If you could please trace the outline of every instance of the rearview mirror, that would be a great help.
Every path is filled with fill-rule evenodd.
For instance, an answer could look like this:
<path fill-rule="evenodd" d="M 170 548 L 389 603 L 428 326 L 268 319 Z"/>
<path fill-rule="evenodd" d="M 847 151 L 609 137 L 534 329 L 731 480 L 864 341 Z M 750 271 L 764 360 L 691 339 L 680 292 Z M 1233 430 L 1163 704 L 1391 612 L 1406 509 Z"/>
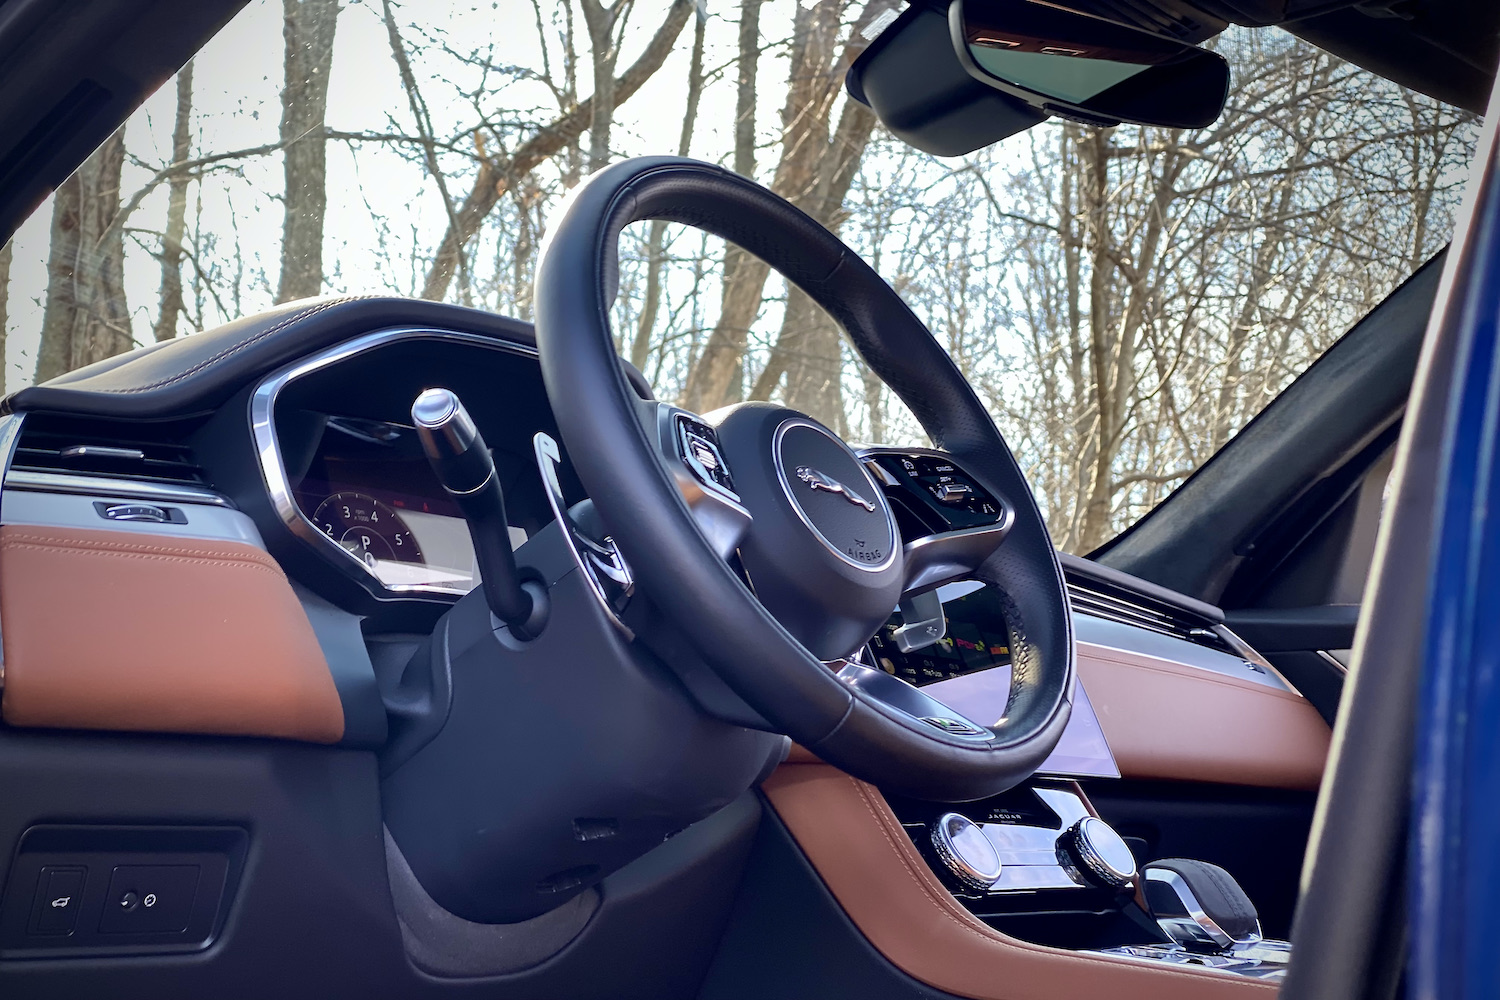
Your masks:
<path fill-rule="evenodd" d="M 1220 55 L 1170 38 L 1034 0 L 954 0 L 949 9 L 949 25 L 958 59 L 972 77 L 1043 112 L 1092 124 L 1112 125 L 1124 122 L 1168 127 L 1199 128 L 1213 123 L 1223 109 L 1229 86 L 1229 66 Z"/>

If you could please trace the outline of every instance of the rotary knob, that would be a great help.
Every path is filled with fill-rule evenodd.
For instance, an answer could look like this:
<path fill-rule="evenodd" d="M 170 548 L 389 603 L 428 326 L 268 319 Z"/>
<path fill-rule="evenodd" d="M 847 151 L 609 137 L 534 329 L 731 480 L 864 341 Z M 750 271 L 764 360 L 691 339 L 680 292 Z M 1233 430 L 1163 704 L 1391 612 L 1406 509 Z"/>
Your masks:
<path fill-rule="evenodd" d="M 1120 889 L 1129 884 L 1136 874 L 1136 863 L 1128 845 L 1110 825 L 1101 819 L 1090 816 L 1082 819 L 1067 831 L 1059 841 L 1070 862 L 1090 881 L 1105 888 Z"/>
<path fill-rule="evenodd" d="M 964 888 L 981 891 L 989 889 L 1001 877 L 1002 865 L 998 853 L 980 826 L 962 814 L 950 812 L 942 815 L 931 826 L 931 840 L 937 857 Z"/>

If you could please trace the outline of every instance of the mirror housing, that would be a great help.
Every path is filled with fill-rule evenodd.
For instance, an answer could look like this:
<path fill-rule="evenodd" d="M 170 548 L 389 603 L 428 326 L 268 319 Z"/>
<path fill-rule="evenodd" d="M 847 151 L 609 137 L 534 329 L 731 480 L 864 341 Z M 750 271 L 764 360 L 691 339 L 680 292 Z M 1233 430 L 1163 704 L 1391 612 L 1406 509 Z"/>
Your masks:
<path fill-rule="evenodd" d="M 1227 98 L 1230 79 L 1227 62 L 1218 54 L 1177 40 L 1036 0 L 952 0 L 948 13 L 952 44 L 959 62 L 971 77 L 1039 111 L 1095 125 L 1135 124 L 1187 128 L 1203 128 L 1217 119 Z"/>
<path fill-rule="evenodd" d="M 922 3 L 913 3 L 879 34 L 851 65 L 844 82 L 851 98 L 872 109 L 879 120 L 897 138 L 918 150 L 938 156 L 960 156 L 1042 123 L 1048 115 L 970 75 L 955 57 L 947 13 L 940 7 L 935 9 Z"/>

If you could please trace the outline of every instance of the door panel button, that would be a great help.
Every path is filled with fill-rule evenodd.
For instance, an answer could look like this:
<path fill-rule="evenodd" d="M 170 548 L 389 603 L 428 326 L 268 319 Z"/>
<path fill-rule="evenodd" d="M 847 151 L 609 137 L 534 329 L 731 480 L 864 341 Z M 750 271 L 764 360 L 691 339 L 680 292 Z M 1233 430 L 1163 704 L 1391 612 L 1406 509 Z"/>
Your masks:
<path fill-rule="evenodd" d="M 113 870 L 99 927 L 101 933 L 167 933 L 184 931 L 189 921 L 200 876 L 200 865 L 116 866 Z"/>
<path fill-rule="evenodd" d="M 67 935 L 73 932 L 81 903 L 87 868 L 46 866 L 41 869 L 28 932 L 35 935 Z"/>

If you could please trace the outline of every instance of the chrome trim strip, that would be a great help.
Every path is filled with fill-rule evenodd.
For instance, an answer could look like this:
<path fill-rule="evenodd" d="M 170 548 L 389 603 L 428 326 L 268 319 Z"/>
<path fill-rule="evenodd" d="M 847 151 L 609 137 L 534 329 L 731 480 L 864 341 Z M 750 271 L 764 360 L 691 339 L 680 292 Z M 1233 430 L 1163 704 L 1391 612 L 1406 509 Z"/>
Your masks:
<path fill-rule="evenodd" d="M 11 413 L 0 416 L 0 485 L 9 477 L 10 466 L 13 459 L 24 419 L 24 413 Z M 3 647 L 3 622 L 0 622 L 0 691 L 4 690 L 5 670 Z M 0 514 L 3 514 L 3 493 L 0 493 Z"/>
<path fill-rule="evenodd" d="M 101 530 L 175 538 L 194 538 L 245 543 L 264 550 L 265 545 L 253 521 L 241 511 L 219 505 L 183 503 L 175 507 L 186 517 L 185 523 L 150 521 L 106 520 L 95 508 L 95 502 L 115 503 L 119 498 L 108 495 L 65 494 L 7 489 L 2 494 L 0 522 L 7 525 L 26 525 L 50 528 Z"/>
<path fill-rule="evenodd" d="M 1317 655 L 1334 668 L 1342 675 L 1347 674 L 1349 661 L 1352 657 L 1352 650 L 1345 649 L 1343 650 L 1317 650 Z"/>
<path fill-rule="evenodd" d="M 14 457 L 25 415 L 24 413 L 10 413 L 0 416 L 0 479 L 8 478 L 12 461 Z"/>
<path fill-rule="evenodd" d="M 775 431 L 772 444 L 772 456 L 779 482 L 785 495 L 797 516 L 824 548 L 846 563 L 867 572 L 881 572 L 893 565 L 901 545 L 901 536 L 883 490 L 870 473 L 863 458 L 838 437 L 811 420 L 803 418 L 791 418 L 781 423 Z M 880 510 L 884 515 L 888 532 L 886 558 L 877 564 L 859 562 L 834 546 L 810 519 L 796 499 L 786 475 L 781 458 L 782 440 L 788 430 L 798 426 L 808 428 L 829 438 L 849 451 L 877 500 Z"/>
<path fill-rule="evenodd" d="M 1076 642 L 1080 652 L 1089 647 L 1147 656 L 1260 685 L 1275 690 L 1295 692 L 1279 674 L 1257 662 L 1154 630 L 1101 617 L 1075 610 L 1072 617 Z"/>
<path fill-rule="evenodd" d="M 162 503 L 179 503 L 214 506 L 235 509 L 235 505 L 223 495 L 204 488 L 116 478 L 23 470 L 9 470 L 4 479 L 4 489 L 57 494 L 74 494 L 143 500 Z"/>
<path fill-rule="evenodd" d="M 329 554 L 334 562 L 351 576 L 376 590 L 399 595 L 431 594 L 447 597 L 462 596 L 468 590 L 436 584 L 388 584 L 380 580 L 363 561 L 323 534 L 297 506 L 281 455 L 274 421 L 275 405 L 280 392 L 290 383 L 319 370 L 377 348 L 405 340 L 434 340 L 456 342 L 536 359 L 535 347 L 461 332 L 417 326 L 400 326 L 364 334 L 288 365 L 263 379 L 250 399 L 251 430 L 263 478 L 276 514 L 291 532 L 316 549 Z"/>

